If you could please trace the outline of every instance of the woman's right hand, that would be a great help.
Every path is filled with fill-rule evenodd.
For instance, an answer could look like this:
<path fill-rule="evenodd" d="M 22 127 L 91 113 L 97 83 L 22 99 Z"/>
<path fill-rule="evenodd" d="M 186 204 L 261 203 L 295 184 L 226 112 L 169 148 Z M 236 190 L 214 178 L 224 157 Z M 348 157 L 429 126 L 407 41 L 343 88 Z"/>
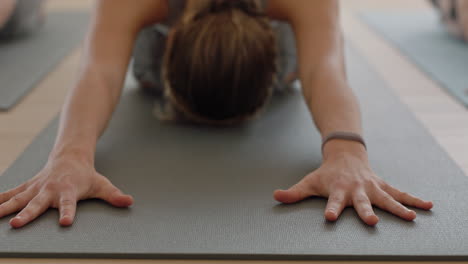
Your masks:
<path fill-rule="evenodd" d="M 77 201 L 93 198 L 98 198 L 106 201 L 112 205 L 118 207 L 127 207 L 133 204 L 133 198 L 129 195 L 124 194 L 105 177 L 97 172 L 93 166 L 73 158 L 57 158 L 59 159 L 50 160 L 38 174 L 29 180 L 17 187 L 0 194 L 0 218 L 11 214 L 20 211 L 15 217 L 10 220 L 10 225 L 15 228 L 21 227 L 32 221 L 44 212 L 50 207 L 59 209 L 60 216 L 59 223 L 63 226 L 68 226 L 72 224 L 75 216 Z"/>

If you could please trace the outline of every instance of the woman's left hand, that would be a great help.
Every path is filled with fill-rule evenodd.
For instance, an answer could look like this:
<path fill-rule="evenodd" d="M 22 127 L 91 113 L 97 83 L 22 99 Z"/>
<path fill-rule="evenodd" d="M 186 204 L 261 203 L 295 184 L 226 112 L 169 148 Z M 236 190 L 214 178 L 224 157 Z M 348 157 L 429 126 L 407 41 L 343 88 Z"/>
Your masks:
<path fill-rule="evenodd" d="M 379 219 L 375 214 L 372 207 L 374 205 L 399 217 L 408 221 L 412 221 L 416 218 L 416 214 L 414 210 L 409 210 L 405 205 L 425 210 L 430 210 L 433 206 L 432 202 L 422 200 L 405 192 L 402 192 L 386 183 L 373 172 L 369 165 L 367 154 L 362 145 L 354 142 L 349 143 L 349 148 L 341 142 L 339 147 L 335 149 L 332 145 L 328 149 L 328 153 L 324 152 L 324 160 L 320 168 L 307 175 L 300 181 L 287 190 L 275 190 L 274 197 L 277 201 L 285 203 L 295 203 L 311 196 L 319 196 L 328 198 L 328 202 L 325 210 L 325 218 L 330 221 L 336 221 L 345 207 L 349 206 L 353 206 L 363 221 L 369 225 L 376 225 Z"/>

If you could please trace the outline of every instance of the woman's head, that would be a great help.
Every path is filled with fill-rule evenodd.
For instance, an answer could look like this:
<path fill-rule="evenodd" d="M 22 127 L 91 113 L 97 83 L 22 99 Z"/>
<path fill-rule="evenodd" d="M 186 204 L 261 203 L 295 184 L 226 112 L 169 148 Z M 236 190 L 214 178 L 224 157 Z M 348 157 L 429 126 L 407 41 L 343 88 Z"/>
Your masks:
<path fill-rule="evenodd" d="M 260 14 L 260 6 L 258 2 L 253 0 L 196 0 L 197 5 L 186 11 L 184 16 L 175 27 L 170 39 L 164 60 L 163 75 L 166 93 L 175 110 L 191 120 L 197 122 L 217 124 L 233 124 L 249 119 L 255 115 L 269 99 L 276 70 L 276 45 L 275 36 L 266 17 Z"/>

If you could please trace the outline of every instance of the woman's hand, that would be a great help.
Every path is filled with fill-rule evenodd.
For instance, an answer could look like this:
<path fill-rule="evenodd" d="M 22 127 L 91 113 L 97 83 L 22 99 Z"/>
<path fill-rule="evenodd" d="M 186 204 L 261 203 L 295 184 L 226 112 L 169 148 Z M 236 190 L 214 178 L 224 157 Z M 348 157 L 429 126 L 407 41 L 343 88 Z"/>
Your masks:
<path fill-rule="evenodd" d="M 345 207 L 349 206 L 353 206 L 363 221 L 369 225 L 375 225 L 380 220 L 373 211 L 372 204 L 408 221 L 413 221 L 416 217 L 416 213 L 403 205 L 405 205 L 426 210 L 430 210 L 433 206 L 432 202 L 424 201 L 407 193 L 402 192 L 386 183 L 375 174 L 369 166 L 367 156 L 363 146 L 358 143 L 348 141 L 345 143 L 341 139 L 328 142 L 324 150 L 324 160 L 320 168 L 311 173 L 306 176 L 299 182 L 287 190 L 276 190 L 273 195 L 277 201 L 285 203 L 294 203 L 311 196 L 319 196 L 328 198 L 328 203 L 325 210 L 325 218 L 330 221 L 336 221 Z"/>
<path fill-rule="evenodd" d="M 20 211 L 15 217 L 10 220 L 10 225 L 15 228 L 21 227 L 32 221 L 48 209 L 49 207 L 58 208 L 60 213 L 59 223 L 64 226 L 68 226 L 72 224 L 75 216 L 77 201 L 92 198 L 99 198 L 108 202 L 114 206 L 121 207 L 128 207 L 133 203 L 133 199 L 130 195 L 125 195 L 106 178 L 100 174 L 96 172 L 93 166 L 87 163 L 71 158 L 62 158 L 49 161 L 43 169 L 33 178 L 13 189 L 0 193 L 0 218 L 13 213 Z"/>

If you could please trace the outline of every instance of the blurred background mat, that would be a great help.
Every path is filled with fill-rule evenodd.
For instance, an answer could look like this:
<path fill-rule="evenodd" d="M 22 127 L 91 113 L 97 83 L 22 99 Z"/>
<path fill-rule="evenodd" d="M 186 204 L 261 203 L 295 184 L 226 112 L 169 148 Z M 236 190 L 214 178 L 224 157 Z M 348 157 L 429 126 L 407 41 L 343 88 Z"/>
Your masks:
<path fill-rule="evenodd" d="M 66 56 L 80 43 L 87 28 L 89 17 L 88 12 L 50 12 L 46 18 L 45 25 L 36 32 L 23 37 L 8 41 L 0 41 L 0 111 L 6 111 L 10 109 L 24 96 L 30 91 Z"/>
<path fill-rule="evenodd" d="M 361 15 L 362 19 L 376 31 L 398 48 L 405 55 L 422 70 L 442 86 L 450 94 L 457 100 L 466 107 L 468 107 L 468 44 L 456 38 L 449 34 L 440 21 L 440 16 L 435 12 L 427 11 L 374 11 L 366 12 Z"/>

